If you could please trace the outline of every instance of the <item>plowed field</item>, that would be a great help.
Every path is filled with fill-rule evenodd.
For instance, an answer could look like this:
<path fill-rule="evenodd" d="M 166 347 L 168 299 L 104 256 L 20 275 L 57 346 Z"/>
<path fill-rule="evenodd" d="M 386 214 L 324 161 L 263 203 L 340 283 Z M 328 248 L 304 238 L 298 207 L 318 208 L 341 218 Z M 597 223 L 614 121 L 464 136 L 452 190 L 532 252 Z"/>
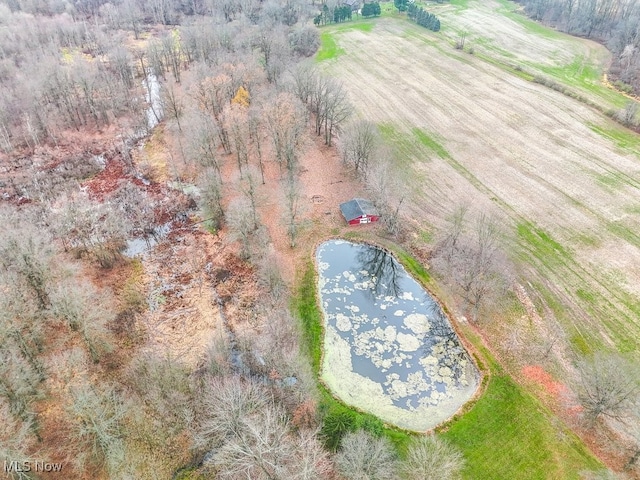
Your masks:
<path fill-rule="evenodd" d="M 334 58 L 321 63 L 319 67 L 346 83 L 358 116 L 377 122 L 386 141 L 393 146 L 398 175 L 405 177 L 409 203 L 407 213 L 433 231 L 446 225 L 444 220 L 457 204 L 468 203 L 476 211 L 492 212 L 503 217 L 507 248 L 534 292 L 562 320 L 573 348 L 584 353 L 599 348 L 626 351 L 636 350 L 640 342 L 640 138 L 607 118 L 601 111 L 620 108 L 627 100 L 604 84 L 602 74 L 608 60 L 607 50 L 598 44 L 567 36 L 538 26 L 498 2 L 469 2 L 466 7 L 452 5 L 432 10 L 440 16 L 444 30 L 435 34 L 391 13 L 373 21 L 373 28 L 335 27 L 331 35 L 338 48 Z M 531 80 L 539 74 L 568 89 L 565 94 Z M 465 50 L 456 50 L 452 45 L 462 31 L 468 32 Z"/>

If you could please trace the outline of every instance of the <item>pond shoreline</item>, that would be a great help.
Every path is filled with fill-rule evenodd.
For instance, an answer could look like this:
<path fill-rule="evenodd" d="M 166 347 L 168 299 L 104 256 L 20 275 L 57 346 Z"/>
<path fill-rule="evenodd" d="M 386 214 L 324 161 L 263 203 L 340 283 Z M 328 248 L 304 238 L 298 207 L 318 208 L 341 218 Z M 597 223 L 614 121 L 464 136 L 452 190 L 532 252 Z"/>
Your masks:
<path fill-rule="evenodd" d="M 432 422 L 422 422 L 423 425 L 429 423 L 427 428 L 418 428 L 412 427 L 405 422 L 402 426 L 393 427 L 405 432 L 421 433 L 444 428 L 450 422 L 463 413 L 469 410 L 481 395 L 487 383 L 487 372 L 478 351 L 466 337 L 446 306 L 432 291 L 425 283 L 429 280 L 428 272 L 410 255 L 404 251 L 394 251 L 402 248 L 394 244 L 393 249 L 370 240 L 346 238 L 337 236 L 330 236 L 316 243 L 314 251 L 318 253 L 318 248 L 327 242 L 336 241 L 348 243 L 352 245 L 360 245 L 379 250 L 389 256 L 401 267 L 403 275 L 418 286 L 438 308 L 466 354 L 465 359 L 469 361 L 476 373 L 475 377 L 470 385 L 455 391 L 464 393 L 462 398 L 466 398 L 459 407 L 451 395 L 447 397 L 440 397 L 445 401 L 437 400 L 434 409 L 428 412 L 430 418 L 436 417 Z M 313 270 L 314 284 L 316 288 L 316 308 L 320 316 L 320 327 L 322 331 L 319 339 L 320 343 L 319 348 L 320 358 L 314 362 L 314 370 L 317 363 L 318 368 L 316 372 L 318 381 L 335 400 L 343 404 L 344 400 L 331 389 L 327 381 L 326 354 L 326 343 L 329 333 L 335 341 L 337 332 L 328 332 L 328 313 L 322 304 L 320 285 L 321 274 L 316 253 L 313 257 Z M 373 413 L 370 409 L 358 407 L 349 404 L 347 408 L 368 413 Z M 416 408 L 401 408 L 394 406 L 395 411 L 416 411 Z M 443 408 L 440 414 L 436 414 L 438 406 Z M 385 422 L 390 423 L 389 418 L 381 418 Z M 425 309 L 427 304 L 421 304 Z M 412 262 L 407 262 L 407 257 Z M 329 330 L 335 330 L 334 326 Z M 374 318 L 376 322 L 380 319 Z"/>

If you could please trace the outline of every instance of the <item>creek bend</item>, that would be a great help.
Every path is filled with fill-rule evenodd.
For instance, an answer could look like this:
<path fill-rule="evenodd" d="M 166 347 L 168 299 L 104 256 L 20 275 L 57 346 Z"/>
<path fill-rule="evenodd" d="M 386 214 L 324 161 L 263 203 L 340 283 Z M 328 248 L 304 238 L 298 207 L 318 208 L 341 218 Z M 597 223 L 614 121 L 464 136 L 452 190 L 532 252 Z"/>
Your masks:
<path fill-rule="evenodd" d="M 333 393 L 347 404 L 375 415 L 385 422 L 412 431 L 426 431 L 448 419 L 473 396 L 479 384 L 480 374 L 440 306 L 389 252 L 377 247 L 340 240 L 331 240 L 321 244 L 316 251 L 319 296 L 324 316 L 324 348 L 321 377 Z"/>

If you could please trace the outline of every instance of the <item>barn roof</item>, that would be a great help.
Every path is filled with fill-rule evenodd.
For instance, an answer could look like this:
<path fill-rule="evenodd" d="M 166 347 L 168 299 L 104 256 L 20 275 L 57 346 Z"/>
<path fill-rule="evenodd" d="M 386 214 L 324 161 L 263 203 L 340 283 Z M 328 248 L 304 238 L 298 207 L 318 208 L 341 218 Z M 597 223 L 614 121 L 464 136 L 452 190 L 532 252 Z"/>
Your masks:
<path fill-rule="evenodd" d="M 361 198 L 355 198 L 340 205 L 340 209 L 347 222 L 351 221 L 364 215 L 370 215 L 377 216 L 379 215 L 372 202 Z"/>

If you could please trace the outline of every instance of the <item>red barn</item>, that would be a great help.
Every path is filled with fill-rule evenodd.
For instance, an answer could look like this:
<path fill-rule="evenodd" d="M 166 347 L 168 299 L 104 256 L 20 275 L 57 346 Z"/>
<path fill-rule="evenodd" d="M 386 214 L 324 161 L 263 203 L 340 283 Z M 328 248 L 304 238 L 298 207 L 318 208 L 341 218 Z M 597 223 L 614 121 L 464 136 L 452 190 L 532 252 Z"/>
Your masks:
<path fill-rule="evenodd" d="M 355 198 L 340 205 L 340 209 L 346 221 L 351 225 L 365 224 L 378 221 L 380 217 L 371 201 L 359 198 Z"/>

